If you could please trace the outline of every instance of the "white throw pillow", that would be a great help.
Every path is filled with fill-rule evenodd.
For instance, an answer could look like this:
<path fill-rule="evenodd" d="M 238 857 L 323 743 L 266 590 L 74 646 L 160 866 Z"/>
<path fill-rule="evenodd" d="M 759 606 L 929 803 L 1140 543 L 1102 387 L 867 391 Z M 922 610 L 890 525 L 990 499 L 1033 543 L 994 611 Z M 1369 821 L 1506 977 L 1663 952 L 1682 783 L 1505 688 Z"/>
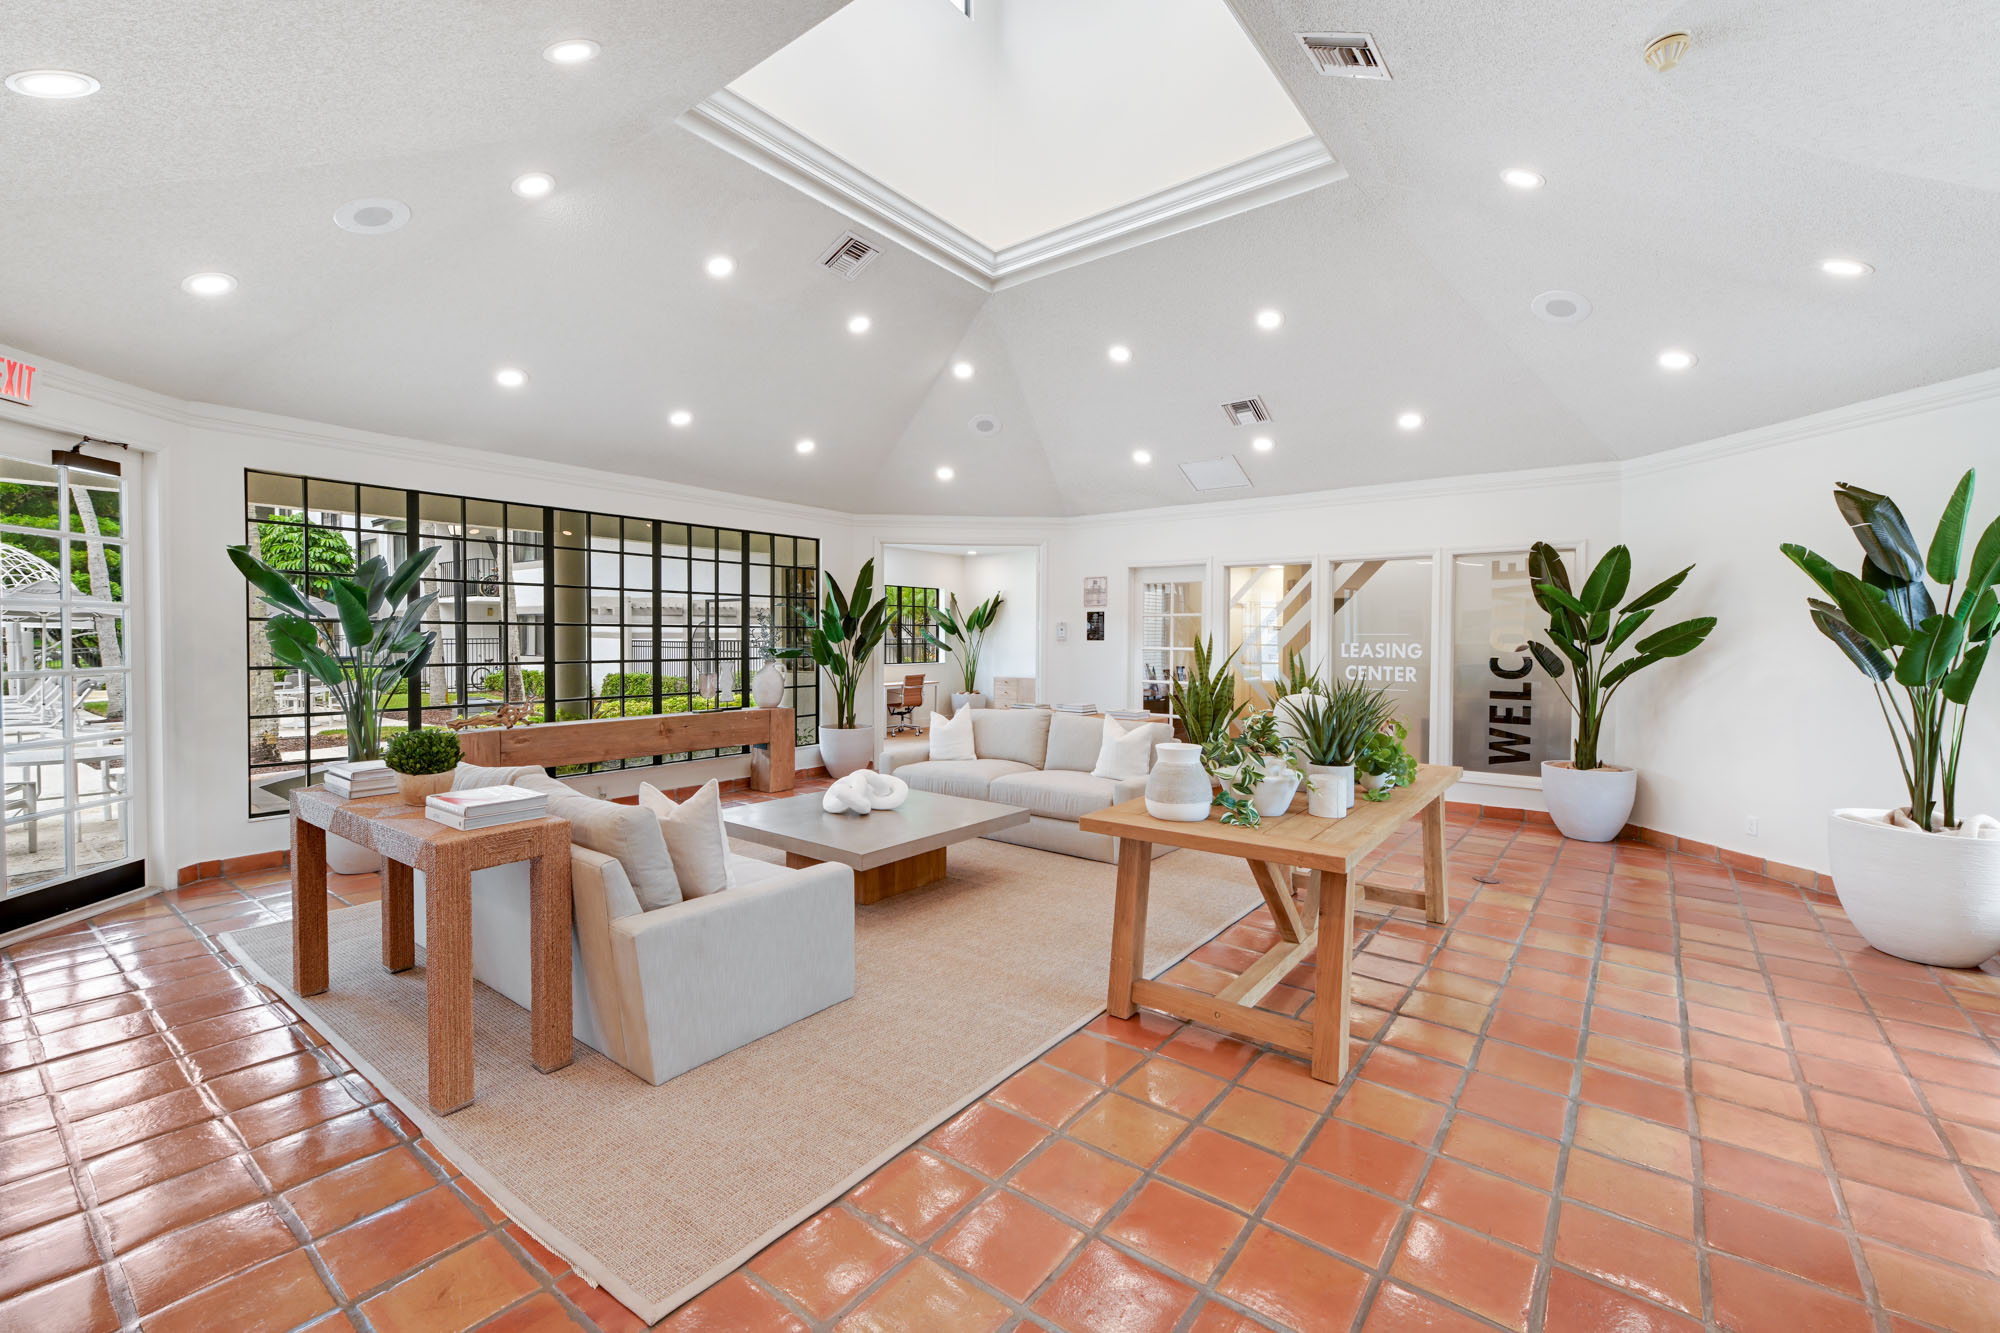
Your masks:
<path fill-rule="evenodd" d="M 930 716 L 928 731 L 930 760 L 971 760 L 976 758 L 973 727 L 973 710 L 967 709 L 948 719 L 934 712 Z"/>
<path fill-rule="evenodd" d="M 1102 744 L 1091 776 L 1116 780 L 1142 780 L 1148 776 L 1153 732 L 1153 723 L 1137 723 L 1128 728 L 1117 719 L 1105 716 Z"/>
<path fill-rule="evenodd" d="M 586 796 L 571 790 L 565 795 L 549 795 L 548 814 L 571 821 L 571 842 L 615 859 L 620 863 L 642 909 L 649 911 L 678 904 L 684 895 L 659 821 L 647 811 Z"/>
<path fill-rule="evenodd" d="M 710 780 L 684 803 L 677 803 L 649 783 L 640 783 L 638 803 L 657 817 L 683 898 L 694 899 L 733 887 L 733 872 L 729 863 L 728 843 L 717 780 Z"/>

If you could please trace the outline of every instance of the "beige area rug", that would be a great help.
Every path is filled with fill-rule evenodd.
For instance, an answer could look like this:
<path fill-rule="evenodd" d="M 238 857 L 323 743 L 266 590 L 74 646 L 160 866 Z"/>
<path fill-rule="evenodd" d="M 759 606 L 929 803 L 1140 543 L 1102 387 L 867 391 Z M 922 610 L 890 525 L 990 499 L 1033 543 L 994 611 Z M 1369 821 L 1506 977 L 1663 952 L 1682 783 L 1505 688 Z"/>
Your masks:
<path fill-rule="evenodd" d="M 475 989 L 476 1102 L 444 1119 L 427 1108 L 426 1005 L 422 967 L 396 976 L 380 967 L 378 908 L 346 908 L 330 916 L 331 990 L 305 1001 L 293 994 L 289 923 L 233 933 L 224 942 L 259 978 L 279 991 L 517 1221 L 643 1318 L 657 1321 L 1104 1009 L 1115 873 L 1111 866 L 983 840 L 952 847 L 947 880 L 857 912 L 855 997 L 655 1088 L 580 1043 L 574 1064 L 549 1076 L 532 1070 L 528 1012 L 481 985 Z M 1260 901 L 1240 862 L 1183 850 L 1156 861 L 1151 878 L 1147 974 L 1156 976 Z"/>

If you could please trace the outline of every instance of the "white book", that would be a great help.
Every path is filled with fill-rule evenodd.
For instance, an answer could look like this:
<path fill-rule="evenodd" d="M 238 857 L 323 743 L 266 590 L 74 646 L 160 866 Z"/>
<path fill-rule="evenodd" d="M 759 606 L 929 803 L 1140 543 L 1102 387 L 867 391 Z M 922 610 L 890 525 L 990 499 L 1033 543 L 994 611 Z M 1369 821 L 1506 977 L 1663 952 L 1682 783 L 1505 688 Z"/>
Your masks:
<path fill-rule="evenodd" d="M 449 812 L 467 815 L 527 807 L 544 808 L 547 801 L 546 794 L 535 790 L 507 785 L 472 788 L 433 794 L 427 798 L 427 805 L 441 808 Z"/>
<path fill-rule="evenodd" d="M 351 781 L 365 774 L 379 774 L 393 783 L 394 775 L 387 767 L 386 761 L 385 760 L 341 761 L 327 766 L 325 770 L 329 775 L 338 776 Z"/>

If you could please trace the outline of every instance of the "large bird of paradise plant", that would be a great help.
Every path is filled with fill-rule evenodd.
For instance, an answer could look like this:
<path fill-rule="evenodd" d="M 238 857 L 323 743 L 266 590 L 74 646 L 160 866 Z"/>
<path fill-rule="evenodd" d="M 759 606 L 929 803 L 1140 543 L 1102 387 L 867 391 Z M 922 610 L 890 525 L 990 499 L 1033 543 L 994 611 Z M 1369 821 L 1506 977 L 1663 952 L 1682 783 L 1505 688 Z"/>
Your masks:
<path fill-rule="evenodd" d="M 809 656 L 829 678 L 833 687 L 835 729 L 855 728 L 858 695 L 874 650 L 880 645 L 890 625 L 886 598 L 875 596 L 873 559 L 864 563 L 854 579 L 851 594 L 830 574 L 825 575 L 825 594 L 818 620 L 808 626 L 808 642 L 804 647 L 781 650 L 772 655 L 783 660 Z"/>
<path fill-rule="evenodd" d="M 937 609 L 934 614 L 939 631 L 924 630 L 924 637 L 931 644 L 954 656 L 963 682 L 962 694 L 976 693 L 976 676 L 986 634 L 996 620 L 1004 599 L 999 593 L 961 613 L 957 597 L 953 592 L 947 607 Z"/>

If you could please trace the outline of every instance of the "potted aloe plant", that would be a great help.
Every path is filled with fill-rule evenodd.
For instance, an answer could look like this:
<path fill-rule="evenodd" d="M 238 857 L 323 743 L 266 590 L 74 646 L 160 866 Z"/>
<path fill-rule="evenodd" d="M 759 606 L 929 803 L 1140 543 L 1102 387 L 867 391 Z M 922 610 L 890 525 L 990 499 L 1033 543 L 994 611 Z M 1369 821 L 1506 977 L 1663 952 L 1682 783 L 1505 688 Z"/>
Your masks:
<path fill-rule="evenodd" d="M 789 659 L 809 656 L 827 675 L 833 687 L 833 725 L 819 727 L 819 748 L 823 763 L 835 779 L 868 767 L 874 762 L 875 728 L 857 723 L 857 699 L 873 653 L 886 634 L 889 622 L 886 598 L 875 597 L 873 559 L 864 563 L 853 582 L 851 595 L 831 574 L 826 575 L 824 601 L 817 621 L 808 626 L 807 646 L 777 651 L 773 656 Z"/>
<path fill-rule="evenodd" d="M 1834 503 L 1865 553 L 1859 576 L 1800 545 L 1780 547 L 1830 600 L 1808 599 L 1812 620 L 1870 683 L 1892 740 L 1910 804 L 1897 810 L 1838 808 L 1829 817 L 1829 851 L 1836 895 L 1858 931 L 1879 950 L 1917 963 L 1973 968 L 2000 951 L 2000 823 L 1985 815 L 1967 817 L 1959 804 L 1958 776 L 1971 700 L 2000 624 L 2000 517 L 1986 527 L 1967 560 L 1964 550 L 1975 477 L 1969 470 L 1957 485 L 1926 548 L 1921 550 L 1897 506 L 1886 496 L 1843 483 L 1835 486 Z"/>
<path fill-rule="evenodd" d="M 986 634 L 996 620 L 1004 598 L 997 593 L 967 611 L 961 612 L 957 596 L 953 592 L 946 607 L 934 610 L 937 632 L 925 628 L 922 635 L 929 643 L 954 656 L 964 689 L 952 693 L 953 715 L 965 708 L 977 708 L 984 704 L 984 696 L 977 690 L 977 674 Z"/>
<path fill-rule="evenodd" d="M 1637 770 L 1604 763 L 1599 752 L 1602 728 L 1610 704 L 1620 687 L 1636 673 L 1659 662 L 1687 654 L 1702 643 L 1717 623 L 1713 616 L 1687 620 L 1635 639 L 1657 608 L 1678 590 L 1694 567 L 1689 566 L 1621 605 L 1630 583 L 1633 562 L 1626 546 L 1614 546 L 1574 591 L 1560 554 L 1546 542 L 1531 547 L 1529 566 L 1534 598 L 1550 619 L 1545 631 L 1550 643 L 1530 642 L 1530 649 L 1576 715 L 1577 727 L 1571 760 L 1542 763 L 1543 793 L 1553 820 L 1567 838 L 1599 842 L 1614 840 L 1628 822 L 1637 793 Z M 1617 654 L 1629 644 L 1631 652 L 1620 660 Z M 1572 686 L 1563 688 L 1566 669 Z"/>
<path fill-rule="evenodd" d="M 1393 706 L 1386 692 L 1355 681 L 1341 681 L 1327 687 L 1315 681 L 1310 687 L 1290 693 L 1280 702 L 1281 726 L 1290 731 L 1305 761 L 1309 788 L 1309 814 L 1324 818 L 1342 818 L 1353 806 L 1356 781 L 1356 762 L 1369 738 L 1380 731 L 1392 720 Z"/>

